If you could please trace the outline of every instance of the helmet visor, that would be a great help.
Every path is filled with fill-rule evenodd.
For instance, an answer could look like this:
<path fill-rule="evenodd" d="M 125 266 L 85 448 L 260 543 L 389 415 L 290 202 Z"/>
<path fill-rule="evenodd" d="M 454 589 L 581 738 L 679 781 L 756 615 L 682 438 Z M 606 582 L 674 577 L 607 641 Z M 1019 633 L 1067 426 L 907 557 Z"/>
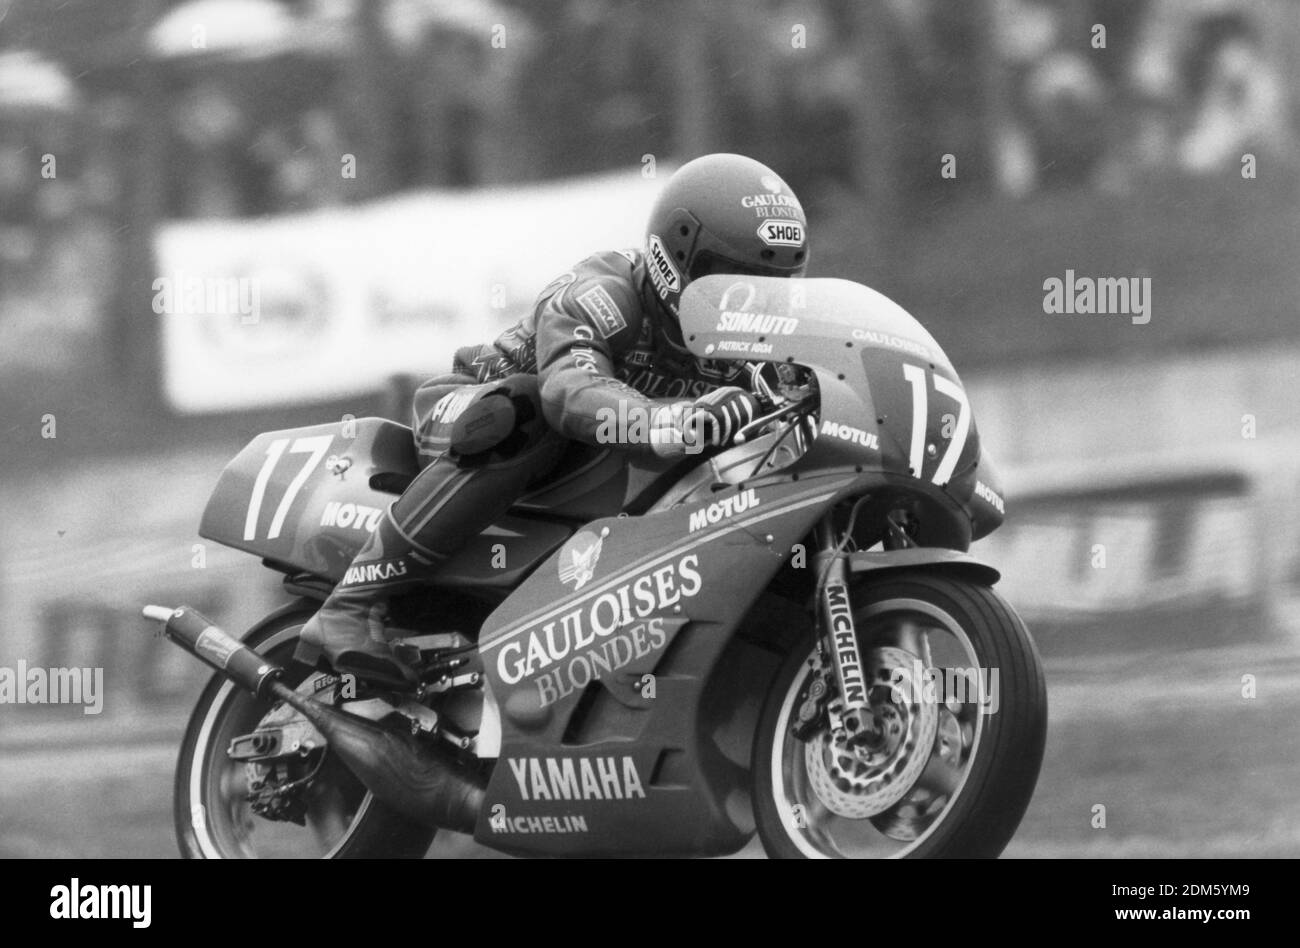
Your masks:
<path fill-rule="evenodd" d="M 758 266 L 738 262 L 709 251 L 700 251 L 694 260 L 688 274 L 690 280 L 717 274 L 728 274 L 773 277 L 781 277 L 789 275 L 785 269 Z"/>

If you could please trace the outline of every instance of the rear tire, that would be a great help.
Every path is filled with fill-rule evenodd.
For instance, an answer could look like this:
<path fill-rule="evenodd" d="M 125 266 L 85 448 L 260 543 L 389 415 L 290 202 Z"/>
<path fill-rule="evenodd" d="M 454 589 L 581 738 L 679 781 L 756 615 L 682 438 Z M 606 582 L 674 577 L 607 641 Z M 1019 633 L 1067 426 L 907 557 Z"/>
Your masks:
<path fill-rule="evenodd" d="M 789 733 L 802 681 L 809 680 L 813 638 L 808 634 L 797 644 L 777 674 L 766 700 L 756 733 L 754 753 L 754 807 L 759 836 L 768 855 L 776 859 L 845 856 L 830 834 L 830 827 L 862 840 L 864 854 L 907 858 L 996 857 L 1010 841 L 1031 798 L 1042 761 L 1047 725 L 1047 703 L 1044 677 L 1037 650 L 1019 616 L 996 592 L 985 586 L 939 573 L 910 572 L 858 579 L 852 591 L 855 622 L 864 659 L 892 617 L 925 615 L 924 626 L 944 615 L 957 623 L 978 668 L 998 670 L 998 707 L 993 713 L 974 712 L 974 725 L 967 706 L 959 706 L 948 734 L 959 734 L 965 768 L 954 790 L 932 794 L 924 789 L 920 808 L 906 799 L 879 816 L 857 819 L 836 815 L 814 797 L 816 782 L 797 776 L 808 747 Z M 868 828 L 879 820 L 888 821 L 900 812 L 924 814 L 911 840 Z M 811 828 L 805 816 L 810 807 L 825 823 Z M 940 744 L 936 736 L 932 748 L 919 748 L 934 757 Z M 971 732 L 973 746 L 966 746 L 963 727 Z"/>
<path fill-rule="evenodd" d="M 272 705 L 257 701 L 220 674 L 214 674 L 200 695 L 183 738 L 174 781 L 174 820 L 181 856 L 194 859 L 259 857 L 266 854 L 253 850 L 251 838 L 241 837 L 236 822 L 255 828 L 262 824 L 309 835 L 311 830 L 284 823 L 273 824 L 247 812 L 233 813 L 238 804 L 218 796 L 230 782 L 225 772 L 234 768 L 219 745 L 236 715 L 243 719 L 258 713 L 254 705 L 261 704 L 263 714 Z M 341 773 L 338 781 L 348 785 L 347 794 L 358 801 L 343 834 L 330 845 L 322 844 L 318 858 L 420 858 L 427 853 L 436 831 L 404 817 L 378 801 L 349 774 Z M 264 619 L 242 638 L 245 643 L 286 668 L 286 684 L 295 687 L 310 671 L 291 661 L 299 631 L 318 605 L 305 600 Z"/>

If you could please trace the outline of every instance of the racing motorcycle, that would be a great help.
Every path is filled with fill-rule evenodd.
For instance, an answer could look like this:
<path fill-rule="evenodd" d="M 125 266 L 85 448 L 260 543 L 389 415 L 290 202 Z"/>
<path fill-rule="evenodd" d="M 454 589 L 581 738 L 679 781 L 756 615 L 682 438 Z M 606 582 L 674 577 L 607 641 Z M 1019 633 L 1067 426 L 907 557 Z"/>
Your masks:
<path fill-rule="evenodd" d="M 299 631 L 344 572 L 369 531 L 418 470 L 410 429 L 377 417 L 261 434 L 226 466 L 203 513 L 200 535 L 260 557 L 293 599 L 237 640 L 188 607 L 146 606 L 168 638 L 216 669 L 188 723 L 175 777 L 175 823 L 182 854 L 193 858 L 423 856 L 439 829 L 470 835 L 483 846 L 521 856 L 729 855 L 757 837 L 771 857 L 996 857 L 1010 840 L 1030 799 L 1043 755 L 1047 717 L 1044 679 L 1037 650 L 1020 618 L 993 588 L 1000 574 L 967 551 L 1002 522 L 1005 504 L 996 474 L 983 452 L 966 392 L 945 353 L 922 325 L 889 298 L 850 281 L 714 275 L 690 284 L 680 314 L 687 346 L 701 359 L 763 363 L 755 385 L 765 410 L 730 448 L 670 462 L 632 460 L 614 449 L 574 444 L 557 469 L 441 569 L 432 585 L 389 603 L 392 646 L 419 671 L 419 684 L 399 694 L 294 658 Z"/>

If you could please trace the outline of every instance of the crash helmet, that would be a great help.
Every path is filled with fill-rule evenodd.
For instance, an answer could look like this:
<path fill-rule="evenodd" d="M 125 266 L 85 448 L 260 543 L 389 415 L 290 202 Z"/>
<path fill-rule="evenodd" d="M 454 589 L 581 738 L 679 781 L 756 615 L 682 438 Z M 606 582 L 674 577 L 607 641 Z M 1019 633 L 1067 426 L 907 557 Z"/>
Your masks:
<path fill-rule="evenodd" d="M 721 153 L 702 156 L 683 165 L 668 180 L 653 206 L 647 226 L 645 252 L 649 282 L 677 338 L 681 339 L 677 323 L 682 292 L 691 281 L 712 274 L 737 274 L 776 277 L 799 277 L 805 274 L 809 254 L 805 213 L 799 201 L 785 181 L 768 166 L 742 155 Z"/>

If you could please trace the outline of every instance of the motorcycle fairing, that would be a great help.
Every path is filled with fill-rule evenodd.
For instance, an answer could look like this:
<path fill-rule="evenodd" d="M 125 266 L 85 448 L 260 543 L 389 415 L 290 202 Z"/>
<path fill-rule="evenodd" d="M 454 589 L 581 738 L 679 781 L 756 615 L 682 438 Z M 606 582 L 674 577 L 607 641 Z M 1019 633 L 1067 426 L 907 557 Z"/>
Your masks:
<path fill-rule="evenodd" d="M 393 501 L 396 491 L 385 489 L 391 482 L 403 483 L 419 469 L 409 428 L 375 417 L 346 422 L 318 425 L 259 434 L 225 466 L 203 512 L 199 530 L 201 537 L 249 552 L 273 563 L 338 581 L 384 509 Z"/>
<path fill-rule="evenodd" d="M 790 279 L 718 275 L 693 280 L 682 295 L 681 320 L 686 344 L 698 357 L 797 363 L 814 371 L 819 388 L 818 437 L 789 471 L 814 471 L 847 465 L 880 472 L 941 490 L 965 514 L 980 537 L 995 528 L 1002 514 L 976 496 L 977 479 L 988 486 L 993 476 L 975 476 L 982 463 L 979 434 L 962 383 L 946 354 L 926 329 L 902 307 L 868 287 L 841 279 Z"/>
<path fill-rule="evenodd" d="M 254 554 L 285 571 L 308 573 L 337 583 L 386 508 L 419 470 L 410 429 L 381 418 L 364 419 L 263 433 L 254 438 L 225 467 L 204 510 L 199 531 L 202 537 Z M 440 568 L 432 586 L 509 590 L 571 535 L 576 524 L 649 504 L 665 488 L 672 464 L 639 457 L 634 464 L 620 453 L 574 444 L 571 451 L 574 463 L 519 499 L 510 512 L 471 541 Z"/>
<path fill-rule="evenodd" d="M 308 573 L 338 582 L 382 514 L 419 469 L 409 428 L 381 418 L 364 419 L 263 433 L 254 438 L 223 470 L 204 510 L 199 531 L 202 537 L 254 554 L 287 571 Z M 470 541 L 440 569 L 435 585 L 447 587 L 510 589 L 572 534 L 572 527 L 557 521 L 507 514 Z M 584 478 L 595 492 L 613 474 L 603 468 Z M 616 479 L 612 504 L 621 501 L 620 484 Z"/>
<path fill-rule="evenodd" d="M 729 486 L 710 499 L 640 516 L 598 519 L 569 540 L 487 619 L 479 638 L 487 685 L 501 714 L 501 749 L 475 835 L 481 842 L 503 851 L 538 854 L 711 854 L 732 852 L 744 845 L 752 831 L 745 804 L 749 774 L 719 751 L 699 713 L 706 682 L 741 619 L 852 474 L 773 480 L 761 487 Z"/>

